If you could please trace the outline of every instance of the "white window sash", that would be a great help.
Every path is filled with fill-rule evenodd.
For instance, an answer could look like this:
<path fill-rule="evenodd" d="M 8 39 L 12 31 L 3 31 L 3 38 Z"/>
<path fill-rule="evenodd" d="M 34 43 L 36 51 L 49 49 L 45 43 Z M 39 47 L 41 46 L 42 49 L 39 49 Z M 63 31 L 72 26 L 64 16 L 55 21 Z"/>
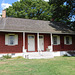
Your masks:
<path fill-rule="evenodd" d="M 18 45 L 18 35 L 16 34 L 5 34 L 5 45 L 11 45 L 9 46 Z M 10 44 L 9 41 L 10 41 L 9 38 L 10 35 L 14 35 L 14 44 Z"/>
<path fill-rule="evenodd" d="M 60 36 L 56 35 L 53 35 L 53 37 L 57 37 L 57 44 L 52 43 L 54 44 L 52 45 L 60 45 Z M 54 39 L 53 40 L 54 42 Z"/>
<path fill-rule="evenodd" d="M 64 44 L 67 45 L 71 45 L 72 43 L 72 37 L 70 36 L 64 36 Z M 66 43 L 66 37 L 69 37 L 69 44 Z"/>

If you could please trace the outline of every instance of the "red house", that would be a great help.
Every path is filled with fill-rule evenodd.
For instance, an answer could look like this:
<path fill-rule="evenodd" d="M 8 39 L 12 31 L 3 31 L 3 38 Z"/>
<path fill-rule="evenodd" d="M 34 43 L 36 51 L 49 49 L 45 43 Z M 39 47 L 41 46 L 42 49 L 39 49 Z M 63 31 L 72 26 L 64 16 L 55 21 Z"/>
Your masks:
<path fill-rule="evenodd" d="M 18 56 L 22 56 L 30 59 L 33 58 L 50 58 L 55 56 L 59 56 L 63 55 L 67 53 L 67 51 L 75 50 L 75 32 L 73 31 L 63 24 L 56 22 L 58 23 L 54 22 L 47 21 L 37 20 L 26 19 L 16 18 L 6 18 L 6 11 L 3 11 L 2 18 L 0 18 L 0 58 L 3 55 L 9 54 L 10 55 L 13 57 Z"/>

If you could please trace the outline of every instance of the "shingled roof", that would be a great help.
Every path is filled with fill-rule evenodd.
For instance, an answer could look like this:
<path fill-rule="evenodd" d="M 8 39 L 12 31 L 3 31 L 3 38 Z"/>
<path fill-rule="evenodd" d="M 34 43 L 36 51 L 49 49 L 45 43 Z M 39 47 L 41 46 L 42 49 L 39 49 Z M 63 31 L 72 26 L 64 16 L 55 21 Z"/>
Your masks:
<path fill-rule="evenodd" d="M 66 26 L 60 23 L 53 22 L 40 20 L 33 20 L 29 19 L 15 18 L 0 18 L 0 31 L 12 31 L 19 32 L 17 31 L 21 32 L 25 32 L 23 31 L 28 32 L 35 32 L 48 33 L 75 33 L 75 32 L 70 29 Z"/>

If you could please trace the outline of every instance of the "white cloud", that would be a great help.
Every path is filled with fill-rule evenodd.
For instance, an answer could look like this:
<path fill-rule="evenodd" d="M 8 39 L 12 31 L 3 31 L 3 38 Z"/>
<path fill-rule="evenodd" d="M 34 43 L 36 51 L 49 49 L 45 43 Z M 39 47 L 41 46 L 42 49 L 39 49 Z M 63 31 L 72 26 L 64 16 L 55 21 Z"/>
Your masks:
<path fill-rule="evenodd" d="M 13 5 L 6 3 L 2 3 L 1 5 L 2 9 L 8 8 L 8 7 Z"/>
<path fill-rule="evenodd" d="M 17 0 L 19 1 L 21 0 Z"/>
<path fill-rule="evenodd" d="M 43 0 L 48 2 L 50 1 L 48 0 Z"/>

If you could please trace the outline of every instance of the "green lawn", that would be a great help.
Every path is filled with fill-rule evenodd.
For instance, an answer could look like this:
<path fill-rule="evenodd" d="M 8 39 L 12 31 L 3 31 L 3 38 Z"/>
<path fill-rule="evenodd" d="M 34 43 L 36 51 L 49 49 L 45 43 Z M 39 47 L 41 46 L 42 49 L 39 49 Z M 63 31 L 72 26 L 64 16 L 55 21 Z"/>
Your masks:
<path fill-rule="evenodd" d="M 7 59 L 3 60 L 0 60 L 0 75 L 75 75 L 75 57 L 54 57 L 56 58 L 48 59 L 22 59 L 24 58 L 16 59 L 9 59 L 5 60 Z"/>

